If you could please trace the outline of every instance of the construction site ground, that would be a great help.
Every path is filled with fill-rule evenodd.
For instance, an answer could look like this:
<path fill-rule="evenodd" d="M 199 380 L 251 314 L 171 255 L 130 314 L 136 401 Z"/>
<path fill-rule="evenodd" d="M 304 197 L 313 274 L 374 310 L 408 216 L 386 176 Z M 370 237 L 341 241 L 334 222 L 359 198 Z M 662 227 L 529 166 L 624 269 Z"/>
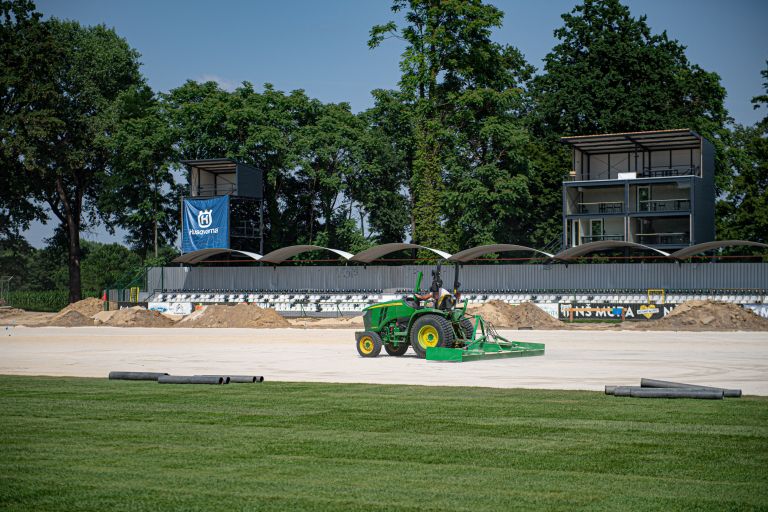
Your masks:
<path fill-rule="evenodd" d="M 360 358 L 354 346 L 354 329 L 316 329 L 284 328 L 254 329 L 220 328 L 68 327 L 30 327 L 16 326 L 0 331 L 0 374 L 105 377 L 111 370 L 134 371 L 160 371 L 175 374 L 255 374 L 276 381 L 400 384 L 589 390 L 602 390 L 605 385 L 638 385 L 641 377 L 743 389 L 745 394 L 768 396 L 768 332 L 714 332 L 551 330 L 521 331 L 501 330 L 501 334 L 515 340 L 546 343 L 546 356 L 457 363 L 442 363 L 417 359 L 411 350 L 403 357 L 391 357 L 383 353 L 379 358 Z"/>

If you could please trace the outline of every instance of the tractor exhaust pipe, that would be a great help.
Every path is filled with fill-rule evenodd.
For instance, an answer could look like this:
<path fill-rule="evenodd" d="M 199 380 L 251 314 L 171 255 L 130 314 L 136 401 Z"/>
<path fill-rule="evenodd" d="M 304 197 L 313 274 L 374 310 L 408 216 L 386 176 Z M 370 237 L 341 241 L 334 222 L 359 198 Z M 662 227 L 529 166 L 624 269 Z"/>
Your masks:
<path fill-rule="evenodd" d="M 173 376 L 169 375 L 158 378 L 157 382 L 161 384 L 206 384 L 215 385 L 228 384 L 230 379 L 222 376 Z"/>
<path fill-rule="evenodd" d="M 618 397 L 649 398 L 679 398 L 702 399 L 723 399 L 723 390 L 719 389 L 715 390 L 691 388 L 648 388 L 632 386 L 606 386 L 605 394 L 611 394 Z"/>
<path fill-rule="evenodd" d="M 704 386 L 667 381 L 642 378 L 641 381 L 641 387 L 646 388 L 683 388 L 690 389 L 713 390 L 718 390 L 723 391 L 724 397 L 735 398 L 740 398 L 742 394 L 741 389 L 729 389 L 714 387 Z"/>
<path fill-rule="evenodd" d="M 109 373 L 108 378 L 110 380 L 127 380 L 150 381 L 157 381 L 159 377 L 168 375 L 168 373 L 139 372 L 131 372 L 113 371 Z"/>

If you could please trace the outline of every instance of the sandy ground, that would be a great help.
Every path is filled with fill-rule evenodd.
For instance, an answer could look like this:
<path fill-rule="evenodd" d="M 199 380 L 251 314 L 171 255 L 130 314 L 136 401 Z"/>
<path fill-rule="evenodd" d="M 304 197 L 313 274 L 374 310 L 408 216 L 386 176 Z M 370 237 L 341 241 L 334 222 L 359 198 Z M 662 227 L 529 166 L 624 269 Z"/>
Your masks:
<path fill-rule="evenodd" d="M 173 329 L 96 327 L 63 328 L 54 327 L 17 327 L 0 331 L 0 374 L 105 377 L 110 370 L 133 371 L 163 371 L 173 374 L 201 374 L 220 373 L 264 375 L 268 380 L 287 381 L 382 383 L 430 385 L 602 390 L 604 385 L 638 385 L 641 377 L 679 381 L 708 385 L 742 388 L 745 394 L 768 395 L 768 334 L 752 332 L 709 332 L 501 331 L 511 339 L 546 343 L 546 356 L 458 363 L 431 362 L 414 358 L 412 351 L 399 358 L 385 355 L 372 359 L 359 357 L 354 346 L 354 331 L 350 329 L 305 330 L 293 328 L 273 329 Z"/>

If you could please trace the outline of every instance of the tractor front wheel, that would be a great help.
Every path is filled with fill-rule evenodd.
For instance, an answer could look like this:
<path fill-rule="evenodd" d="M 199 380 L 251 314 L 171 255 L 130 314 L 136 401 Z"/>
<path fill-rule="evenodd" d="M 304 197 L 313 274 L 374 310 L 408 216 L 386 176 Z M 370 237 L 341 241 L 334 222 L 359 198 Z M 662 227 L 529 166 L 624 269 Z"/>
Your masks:
<path fill-rule="evenodd" d="M 393 356 L 403 356 L 406 352 L 409 346 L 407 342 L 402 342 L 395 348 L 394 344 L 390 343 L 385 344 L 384 348 L 388 355 Z"/>
<path fill-rule="evenodd" d="M 413 323 L 410 333 L 410 339 L 411 345 L 419 358 L 425 358 L 427 348 L 432 347 L 452 347 L 454 342 L 454 333 L 450 322 L 445 318 L 441 316 L 433 314 L 426 314 L 421 316 Z"/>
<path fill-rule="evenodd" d="M 379 355 L 382 348 L 382 341 L 379 335 L 374 332 L 364 332 L 358 338 L 356 345 L 358 353 L 363 357 L 376 357 Z"/>

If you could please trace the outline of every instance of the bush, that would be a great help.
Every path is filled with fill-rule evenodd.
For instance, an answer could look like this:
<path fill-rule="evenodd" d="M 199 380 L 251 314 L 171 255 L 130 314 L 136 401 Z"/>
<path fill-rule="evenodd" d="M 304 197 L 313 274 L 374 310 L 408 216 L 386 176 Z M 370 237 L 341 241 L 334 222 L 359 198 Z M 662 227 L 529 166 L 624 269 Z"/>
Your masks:
<path fill-rule="evenodd" d="M 56 312 L 62 309 L 68 305 L 68 291 L 64 290 L 55 290 L 51 291 L 13 291 L 8 293 L 8 305 L 18 308 L 30 311 L 47 312 Z M 94 289 L 89 291 L 83 291 L 83 298 L 92 297 L 100 297 L 100 293 Z"/>

